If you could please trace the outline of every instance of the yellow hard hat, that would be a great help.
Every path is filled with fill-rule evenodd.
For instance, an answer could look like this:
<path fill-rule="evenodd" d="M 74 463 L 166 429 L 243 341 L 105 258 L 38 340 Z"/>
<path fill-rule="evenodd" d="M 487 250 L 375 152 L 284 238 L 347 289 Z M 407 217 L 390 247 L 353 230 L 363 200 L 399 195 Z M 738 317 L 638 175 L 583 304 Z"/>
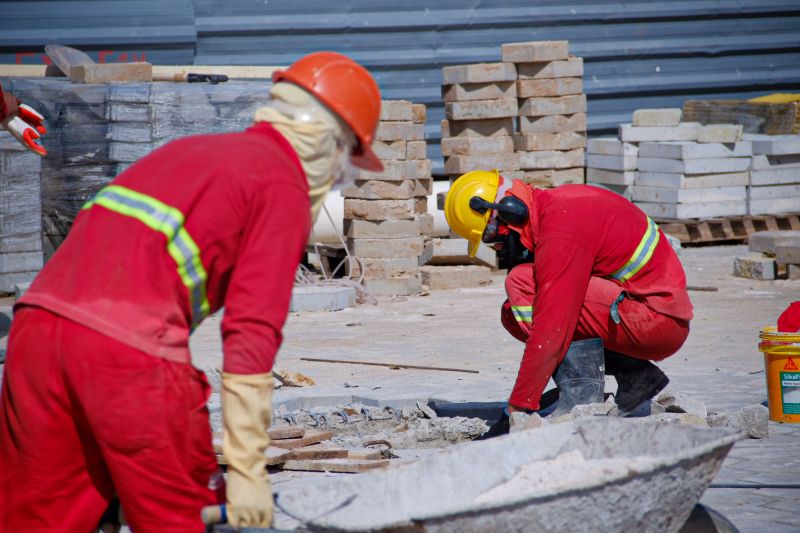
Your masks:
<path fill-rule="evenodd" d="M 494 202 L 499 186 L 499 174 L 497 170 L 488 171 L 476 170 L 462 175 L 452 184 L 446 196 L 444 210 L 447 222 L 454 232 L 468 240 L 468 253 L 472 258 L 476 255 L 481 242 L 481 238 L 491 216 L 491 209 L 482 214 L 470 207 L 470 199 L 477 196 L 488 202 Z"/>

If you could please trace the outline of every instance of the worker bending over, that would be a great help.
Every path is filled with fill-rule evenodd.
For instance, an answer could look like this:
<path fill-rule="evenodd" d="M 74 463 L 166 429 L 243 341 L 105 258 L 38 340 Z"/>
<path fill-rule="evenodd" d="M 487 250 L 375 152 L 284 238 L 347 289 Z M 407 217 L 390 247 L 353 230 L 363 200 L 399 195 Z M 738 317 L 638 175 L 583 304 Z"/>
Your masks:
<path fill-rule="evenodd" d="M 136 162 L 84 206 L 65 241 L 18 304 L 10 335 L 0 414 L 0 532 L 89 531 L 97 522 L 116 490 L 133 532 L 202 532 L 201 507 L 223 501 L 224 482 L 213 453 L 206 401 L 211 391 L 204 375 L 190 364 L 189 335 L 209 314 L 225 308 L 221 326 L 224 354 L 222 392 L 224 423 L 223 452 L 228 462 L 227 515 L 233 526 L 269 526 L 272 521 L 272 498 L 264 456 L 272 414 L 273 362 L 281 342 L 294 279 L 313 222 L 328 190 L 342 177 L 345 162 L 377 172 L 383 168 L 371 148 L 380 112 L 380 92 L 367 70 L 348 58 L 331 52 L 312 53 L 274 75 L 270 103 L 257 111 L 254 125 L 241 133 L 193 136 L 172 142 Z"/>
<path fill-rule="evenodd" d="M 465 174 L 455 181 L 446 197 L 445 212 L 450 228 L 469 241 L 469 253 L 474 256 L 480 243 L 507 243 L 517 240 L 533 261 L 513 267 L 506 280 L 507 299 L 501 309 L 501 322 L 512 335 L 526 344 L 515 385 L 508 402 L 507 412 L 539 409 L 543 391 L 551 376 L 560 390 L 559 415 L 577 404 L 603 400 L 604 371 L 617 379 L 618 387 L 615 399 L 623 417 L 664 388 L 669 380 L 651 361 L 662 360 L 677 352 L 687 338 L 692 311 L 683 268 L 669 242 L 655 223 L 631 202 L 610 191 L 587 185 L 565 185 L 547 190 L 535 188 L 519 180 L 504 180 L 497 172 L 477 171 Z M 509 431 L 507 413 L 487 432 L 487 437 Z M 602 346 L 599 341 L 570 344 L 585 339 L 602 339 Z"/>

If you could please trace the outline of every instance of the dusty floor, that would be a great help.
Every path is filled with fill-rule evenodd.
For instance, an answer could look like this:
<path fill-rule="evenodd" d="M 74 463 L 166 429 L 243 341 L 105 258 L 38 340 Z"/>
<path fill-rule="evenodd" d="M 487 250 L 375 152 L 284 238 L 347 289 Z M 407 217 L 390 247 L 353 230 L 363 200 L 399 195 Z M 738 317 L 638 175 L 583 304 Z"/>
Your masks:
<path fill-rule="evenodd" d="M 504 401 L 511 389 L 523 347 L 503 330 L 497 315 L 504 297 L 502 273 L 497 273 L 491 286 L 457 291 L 433 291 L 425 296 L 381 300 L 379 306 L 365 306 L 333 313 L 300 313 L 289 316 L 277 367 L 308 374 L 318 382 L 315 387 L 277 390 L 275 401 L 291 409 L 351 401 L 375 405 L 402 405 L 421 400 L 440 399 L 454 401 Z M 671 387 L 705 402 L 710 410 L 725 412 L 767 399 L 762 357 L 756 349 L 759 327 L 774 323 L 779 313 L 792 301 L 800 299 L 800 281 L 759 282 L 731 277 L 733 257 L 746 251 L 744 246 L 683 249 L 681 255 L 690 285 L 717 286 L 720 292 L 691 292 L 696 311 L 691 336 L 681 351 L 661 364 L 672 380 Z M 742 441 L 736 445 L 713 483 L 745 485 L 741 488 L 710 488 L 701 500 L 727 516 L 743 533 L 800 531 L 797 513 L 800 503 L 800 425 L 770 424 L 770 439 Z M 197 366 L 221 363 L 221 346 L 218 332 L 219 318 L 211 316 L 193 336 L 192 347 Z M 479 374 L 406 370 L 300 361 L 303 356 L 455 367 L 478 370 Z M 273 478 L 276 491 L 285 483 L 306 483 L 326 474 L 281 474 Z M 429 451 L 409 452 L 406 457 Z"/>
<path fill-rule="evenodd" d="M 513 385 L 523 346 L 508 335 L 499 323 L 498 310 L 504 298 L 503 275 L 498 273 L 489 287 L 451 291 L 433 291 L 426 296 L 380 300 L 379 306 L 365 306 L 333 313 L 297 313 L 289 317 L 277 366 L 311 376 L 318 382 L 316 387 L 278 390 L 275 401 L 293 409 L 354 399 L 365 403 L 402 404 L 417 400 L 504 401 Z M 689 248 L 680 251 L 690 285 L 717 286 L 720 292 L 691 292 L 696 311 L 690 336 L 681 351 L 661 364 L 672 380 L 671 386 L 706 403 L 710 411 L 726 412 L 767 399 L 762 358 L 757 349 L 759 327 L 774 323 L 779 313 L 792 301 L 800 298 L 800 281 L 759 282 L 731 277 L 733 257 L 746 252 L 745 246 Z M 701 500 L 726 515 L 744 532 L 787 532 L 800 530 L 797 514 L 800 496 L 800 426 L 770 423 L 770 439 L 738 442 L 714 483 L 741 484 L 748 488 L 710 488 Z M 479 370 L 479 374 L 406 370 L 300 361 L 303 356 L 455 367 Z M 212 318 L 193 336 L 192 347 L 198 364 L 219 362 L 218 318 Z M 796 488 L 756 488 L 763 484 L 780 485 L 795 484 Z M 276 488 L 285 480 L 277 477 Z"/>

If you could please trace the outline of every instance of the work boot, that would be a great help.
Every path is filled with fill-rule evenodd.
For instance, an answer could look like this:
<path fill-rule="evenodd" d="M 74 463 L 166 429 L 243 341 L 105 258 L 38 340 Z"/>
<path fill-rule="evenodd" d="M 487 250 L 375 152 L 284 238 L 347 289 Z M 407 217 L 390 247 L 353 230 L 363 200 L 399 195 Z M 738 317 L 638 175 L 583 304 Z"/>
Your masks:
<path fill-rule="evenodd" d="M 566 355 L 554 374 L 553 378 L 559 390 L 558 402 L 555 409 L 548 417 L 553 418 L 570 413 L 573 407 L 579 405 L 603 402 L 604 378 L 604 370 L 603 345 L 601 339 L 587 339 L 572 342 Z"/>
<path fill-rule="evenodd" d="M 606 374 L 615 376 L 618 386 L 615 398 L 621 416 L 626 416 L 636 409 L 640 404 L 653 398 L 669 384 L 669 378 L 654 364 L 647 360 L 638 359 L 605 349 L 605 362 Z"/>

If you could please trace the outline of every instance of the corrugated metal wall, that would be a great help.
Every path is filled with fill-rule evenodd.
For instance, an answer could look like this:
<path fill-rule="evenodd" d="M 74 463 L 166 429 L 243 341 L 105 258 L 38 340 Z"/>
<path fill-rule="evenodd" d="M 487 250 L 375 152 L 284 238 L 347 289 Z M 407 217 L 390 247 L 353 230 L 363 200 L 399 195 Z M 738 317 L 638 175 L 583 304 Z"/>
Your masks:
<path fill-rule="evenodd" d="M 800 0 L 684 0 L 636 1 L 590 0 L 567 2 L 520 0 L 407 0 L 391 2 L 376 0 L 183 0 L 157 1 L 108 0 L 104 1 L 18 2 L 0 4 L 0 62 L 7 62 L 22 42 L 31 49 L 53 40 L 87 46 L 96 52 L 111 43 L 148 50 L 146 58 L 158 64 L 185 63 L 196 30 L 195 64 L 286 65 L 309 51 L 328 49 L 343 52 L 364 63 L 377 76 L 385 97 L 409 99 L 429 105 L 428 139 L 432 142 L 429 153 L 440 166 L 438 153 L 439 121 L 443 116 L 440 91 L 442 65 L 500 60 L 500 44 L 509 41 L 569 39 L 573 53 L 585 58 L 585 90 L 589 97 L 589 132 L 608 131 L 628 119 L 635 108 L 681 106 L 686 98 L 743 98 L 770 92 L 800 89 Z"/>

